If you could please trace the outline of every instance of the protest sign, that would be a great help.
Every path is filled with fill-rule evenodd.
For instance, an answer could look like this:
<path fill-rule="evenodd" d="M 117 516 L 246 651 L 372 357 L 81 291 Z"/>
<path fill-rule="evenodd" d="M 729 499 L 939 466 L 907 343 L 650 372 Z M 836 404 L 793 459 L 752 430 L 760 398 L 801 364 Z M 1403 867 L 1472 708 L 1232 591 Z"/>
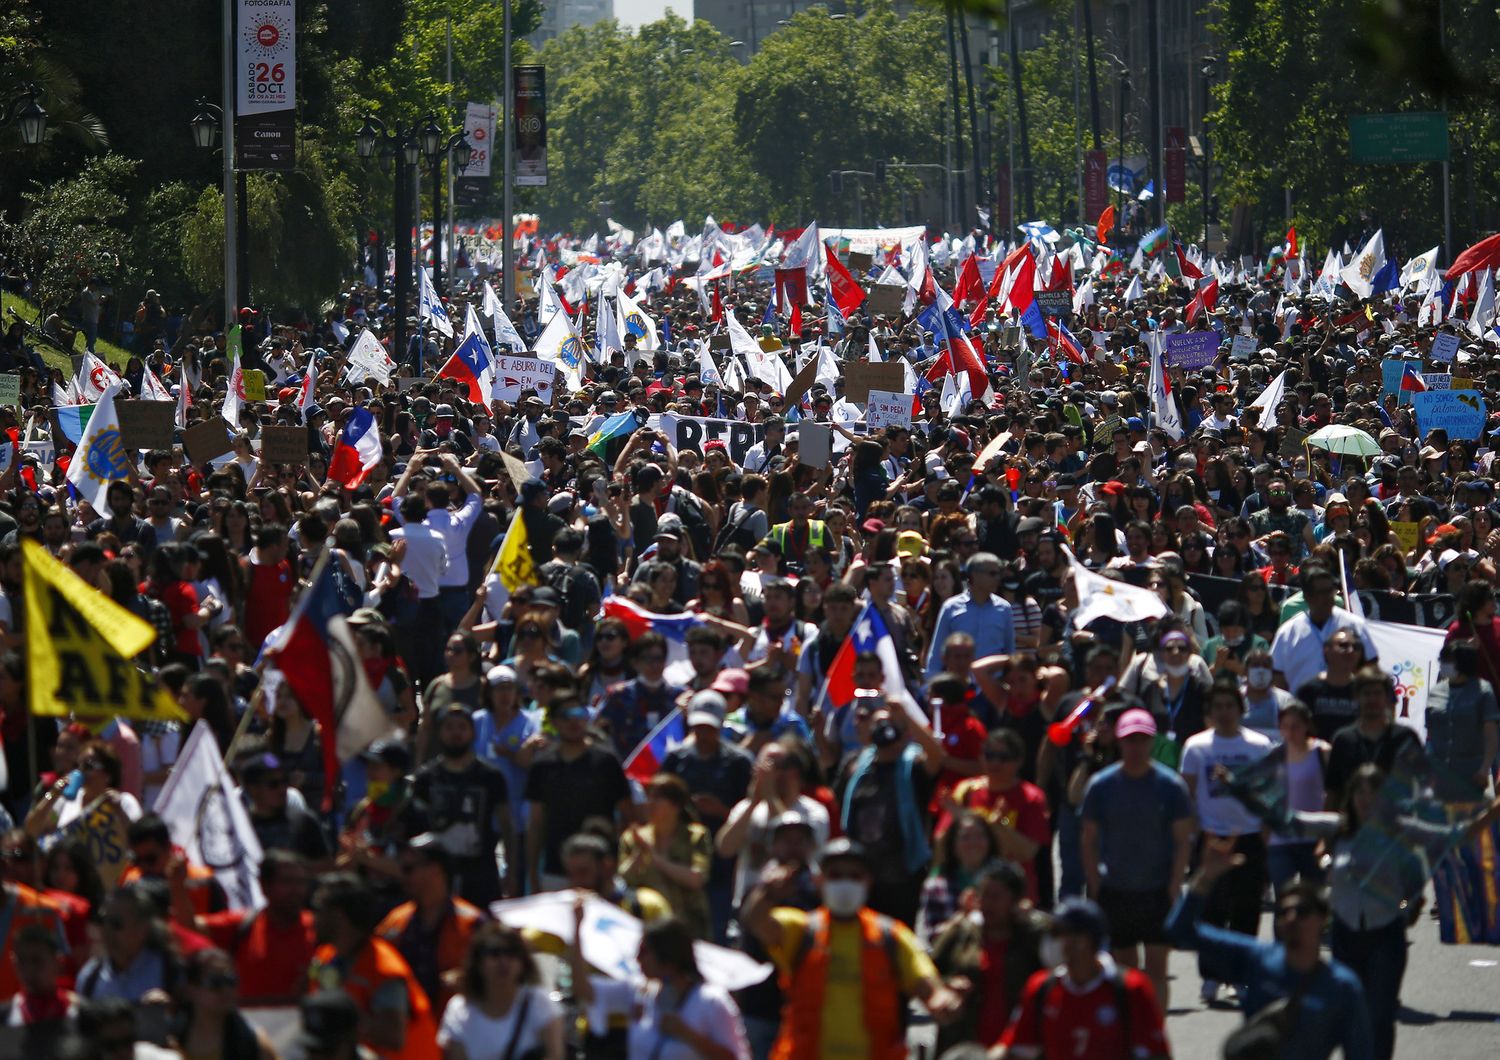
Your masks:
<path fill-rule="evenodd" d="M 30 455 L 35 457 L 39 468 L 50 469 L 55 463 L 56 455 L 55 444 L 49 440 L 36 440 L 21 443 L 22 456 Z"/>
<path fill-rule="evenodd" d="M 868 310 L 872 317 L 879 316 L 897 316 L 901 313 L 907 287 L 897 284 L 878 284 L 873 285 L 869 293 Z"/>
<path fill-rule="evenodd" d="M 1432 430 L 1440 428 L 1446 430 L 1450 440 L 1474 440 L 1480 438 L 1486 423 L 1486 408 L 1481 394 L 1473 390 L 1450 390 L 1416 393 L 1412 395 L 1419 430 L 1424 437 Z"/>
<path fill-rule="evenodd" d="M 731 338 L 728 334 L 717 334 L 709 337 L 708 344 L 711 353 L 721 353 L 729 351 L 733 348 Z"/>
<path fill-rule="evenodd" d="M 1231 345 L 1231 356 L 1237 358 L 1241 357 L 1248 358 L 1253 358 L 1258 350 L 1257 340 L 1254 336 L 1241 334 L 1233 337 Z"/>
<path fill-rule="evenodd" d="M 1438 657 L 1446 637 L 1446 629 L 1367 619 L 1366 628 L 1376 649 L 1379 665 L 1393 681 L 1395 694 L 1395 721 L 1413 729 L 1425 739 L 1425 725 L 1428 694 L 1438 674 Z"/>
<path fill-rule="evenodd" d="M 0 405 L 18 406 L 20 402 L 20 376 L 15 373 L 0 373 Z"/>
<path fill-rule="evenodd" d="M 1072 311 L 1072 291 L 1037 291 L 1034 297 L 1043 314 L 1049 316 L 1063 316 Z"/>
<path fill-rule="evenodd" d="M 517 491 L 521 489 L 527 481 L 534 477 L 524 462 L 508 453 L 501 451 L 500 456 L 507 473 Z"/>
<path fill-rule="evenodd" d="M 1280 455 L 1288 457 L 1295 457 L 1303 454 L 1304 443 L 1310 432 L 1294 427 L 1287 427 L 1279 451 Z"/>
<path fill-rule="evenodd" d="M 856 277 L 864 276 L 873 267 L 873 254 L 869 252 L 851 250 L 847 255 L 847 266 L 850 272 Z"/>
<path fill-rule="evenodd" d="M 243 398 L 248 401 L 266 401 L 266 377 L 263 371 L 256 369 L 244 369 L 241 374 L 241 388 Z"/>
<path fill-rule="evenodd" d="M 1164 347 L 1166 362 L 1172 366 L 1191 370 L 1212 366 L 1217 358 L 1220 341 L 1218 332 L 1210 331 L 1169 334 L 1164 337 Z"/>
<path fill-rule="evenodd" d="M 1442 333 L 1435 336 L 1432 342 L 1430 357 L 1434 362 L 1443 363 L 1449 363 L 1453 362 L 1460 346 L 1460 340 L 1457 335 L 1449 333 Z"/>
<path fill-rule="evenodd" d="M 106 889 L 114 888 L 129 861 L 130 847 L 128 839 L 129 818 L 120 804 L 118 794 L 106 793 L 92 804 L 61 833 L 64 840 L 78 839 L 82 841 Z"/>
<path fill-rule="evenodd" d="M 871 388 L 889 392 L 898 392 L 905 389 L 905 371 L 902 363 L 890 362 L 878 362 L 852 361 L 845 364 L 845 399 L 860 404 L 867 402 Z"/>
<path fill-rule="evenodd" d="M 229 429 L 224 421 L 216 416 L 206 421 L 195 425 L 183 431 L 183 446 L 193 464 L 201 464 L 232 451 Z"/>
<path fill-rule="evenodd" d="M 765 436 L 765 425 L 715 418 L 681 416 L 665 412 L 661 417 L 661 429 L 668 437 L 676 449 L 702 453 L 706 442 L 717 440 L 725 442 L 733 462 L 741 466 L 749 449 Z"/>
<path fill-rule="evenodd" d="M 805 420 L 800 423 L 797 430 L 799 463 L 815 467 L 826 467 L 831 459 L 832 447 L 832 428 L 827 425 Z"/>
<path fill-rule="evenodd" d="M 126 448 L 132 450 L 172 448 L 175 425 L 175 401 L 117 400 L 115 407 L 119 418 L 123 442 Z"/>
<path fill-rule="evenodd" d="M 1452 376 L 1447 373 L 1422 373 L 1422 380 L 1428 390 L 1447 390 L 1451 389 Z"/>
<path fill-rule="evenodd" d="M 784 407 L 790 408 L 796 406 L 806 392 L 816 380 L 819 359 L 814 356 L 809 358 L 807 362 L 797 373 L 794 377 L 784 396 Z"/>
<path fill-rule="evenodd" d="M 308 452 L 308 428 L 300 426 L 265 426 L 261 432 L 261 459 L 268 463 L 301 464 L 306 463 Z"/>
<path fill-rule="evenodd" d="M 1403 552 L 1410 552 L 1418 547 L 1419 539 L 1419 533 L 1420 523 L 1413 521 L 1390 521 L 1390 529 L 1398 538 L 1399 546 Z"/>
<path fill-rule="evenodd" d="M 1408 404 L 1410 399 L 1410 392 L 1400 390 L 1401 379 L 1408 366 L 1420 373 L 1424 363 L 1419 359 L 1386 359 L 1381 362 L 1382 370 L 1382 397 L 1393 393 L 1398 396 L 1398 404 Z"/>
<path fill-rule="evenodd" d="M 514 403 L 519 400 L 522 390 L 535 389 L 539 398 L 547 405 L 551 405 L 553 388 L 556 376 L 556 363 L 528 356 L 498 354 L 494 357 L 496 374 L 490 398 Z"/>
<path fill-rule="evenodd" d="M 872 432 L 880 428 L 890 426 L 911 427 L 911 418 L 912 396 L 903 392 L 894 392 L 870 389 L 866 405 L 865 422 Z"/>
<path fill-rule="evenodd" d="M 1455 390 L 1468 390 L 1475 389 L 1473 383 L 1473 379 L 1465 376 L 1454 375 L 1450 377 L 1450 381 L 1448 389 Z"/>

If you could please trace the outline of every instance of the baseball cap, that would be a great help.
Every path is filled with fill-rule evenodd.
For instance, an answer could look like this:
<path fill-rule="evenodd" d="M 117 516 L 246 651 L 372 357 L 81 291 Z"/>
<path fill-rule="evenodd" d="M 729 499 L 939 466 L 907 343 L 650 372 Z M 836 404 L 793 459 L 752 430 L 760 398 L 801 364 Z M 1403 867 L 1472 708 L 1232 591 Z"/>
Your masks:
<path fill-rule="evenodd" d="M 303 999 L 301 1006 L 302 1029 L 295 1042 L 303 1053 L 328 1053 L 337 1051 L 341 1046 L 357 1044 L 360 1013 L 355 1001 L 344 990 L 321 990 Z"/>
<path fill-rule="evenodd" d="M 794 809 L 782 812 L 775 820 L 772 827 L 773 833 L 784 828 L 793 827 L 805 828 L 812 832 L 812 824 L 808 817 L 799 811 Z"/>
<path fill-rule="evenodd" d="M 919 531 L 907 530 L 898 534 L 896 548 L 898 555 L 911 556 L 920 556 L 926 553 L 926 540 Z"/>
<path fill-rule="evenodd" d="M 1076 897 L 1065 900 L 1054 911 L 1051 926 L 1051 934 L 1079 933 L 1088 935 L 1102 948 L 1107 940 L 1108 932 L 1107 920 L 1101 908 L 1089 899 Z"/>
<path fill-rule="evenodd" d="M 1136 708 L 1126 711 L 1117 722 L 1115 734 L 1117 740 L 1130 736 L 1142 734 L 1152 736 L 1156 736 L 1157 730 L 1155 721 L 1151 714 L 1145 709 Z"/>
<path fill-rule="evenodd" d="M 728 668 L 720 672 L 710 686 L 711 690 L 722 695 L 732 694 L 745 695 L 748 690 L 748 672 L 741 668 Z"/>
<path fill-rule="evenodd" d="M 716 691 L 709 689 L 696 692 L 689 701 L 686 723 L 689 728 L 702 725 L 712 726 L 716 728 L 722 725 L 727 711 L 727 703 L 723 695 Z"/>
<path fill-rule="evenodd" d="M 411 769 L 411 755 L 409 750 L 400 740 L 387 738 L 378 740 L 371 744 L 360 756 L 364 761 L 381 763 L 405 773 Z"/>
<path fill-rule="evenodd" d="M 489 669 L 486 673 L 487 683 L 492 687 L 504 684 L 518 684 L 518 672 L 511 666 L 504 664 L 497 664 Z"/>

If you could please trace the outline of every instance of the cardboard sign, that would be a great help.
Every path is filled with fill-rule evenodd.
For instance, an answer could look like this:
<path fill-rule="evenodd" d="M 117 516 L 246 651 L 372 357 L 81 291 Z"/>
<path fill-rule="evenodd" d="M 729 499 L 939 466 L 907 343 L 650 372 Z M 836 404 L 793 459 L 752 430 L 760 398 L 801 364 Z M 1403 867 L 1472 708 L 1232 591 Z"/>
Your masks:
<path fill-rule="evenodd" d="M 818 358 L 814 356 L 809 358 L 807 362 L 795 375 L 784 397 L 784 407 L 794 407 L 816 380 Z"/>
<path fill-rule="evenodd" d="M 233 447 L 230 438 L 229 428 L 223 420 L 215 416 L 204 422 L 194 425 L 183 432 L 183 446 L 190 460 L 195 464 L 202 464 L 232 451 Z"/>
<path fill-rule="evenodd" d="M 1412 521 L 1391 521 L 1389 525 L 1392 532 L 1397 536 L 1400 548 L 1404 552 L 1410 552 L 1418 546 L 1420 522 Z"/>
<path fill-rule="evenodd" d="M 0 405 L 20 406 L 21 381 L 19 375 L 14 373 L 2 373 L 0 377 Z"/>
<path fill-rule="evenodd" d="M 1294 427 L 1288 427 L 1279 450 L 1280 455 L 1288 457 L 1295 457 L 1304 454 L 1304 443 L 1310 432 Z"/>
<path fill-rule="evenodd" d="M 869 272 L 873 265 L 873 254 L 868 252 L 850 250 L 847 256 L 847 266 L 850 272 L 857 278 Z"/>
<path fill-rule="evenodd" d="M 302 464 L 306 463 L 309 450 L 307 428 L 302 426 L 264 426 L 261 431 L 261 458 L 266 463 Z"/>
<path fill-rule="evenodd" d="M 911 417 L 912 395 L 902 392 L 893 392 L 870 389 L 866 405 L 865 422 L 871 432 L 889 426 L 911 427 Z"/>
<path fill-rule="evenodd" d="M 877 283 L 869 290 L 868 312 L 873 316 L 895 317 L 901 314 L 906 292 L 906 286 L 897 284 L 882 284 Z"/>
<path fill-rule="evenodd" d="M 1486 424 L 1486 409 L 1481 393 L 1473 390 L 1449 390 L 1417 393 L 1412 395 L 1412 403 L 1417 419 L 1419 430 L 1424 437 L 1434 429 L 1445 429 L 1451 440 L 1474 440 L 1480 438 Z"/>
<path fill-rule="evenodd" d="M 508 475 L 517 491 L 521 489 L 527 481 L 535 477 L 531 473 L 524 462 L 506 452 L 502 451 L 500 455 Z"/>
<path fill-rule="evenodd" d="M 709 337 L 708 343 L 710 352 L 715 353 L 730 351 L 732 347 L 731 337 L 727 334 L 717 334 Z"/>
<path fill-rule="evenodd" d="M 713 418 L 681 416 L 664 412 L 660 417 L 661 428 L 677 449 L 702 453 L 704 444 L 715 439 L 725 442 L 733 463 L 742 466 L 749 449 L 765 437 L 765 425 Z"/>
<path fill-rule="evenodd" d="M 244 369 L 241 374 L 241 387 L 244 399 L 248 401 L 266 401 L 266 380 L 264 371 L 256 369 Z"/>
<path fill-rule="evenodd" d="M 127 449 L 170 449 L 173 444 L 175 425 L 175 401 L 120 400 L 115 405 L 121 428 L 122 438 Z"/>
<path fill-rule="evenodd" d="M 1460 346 L 1460 340 L 1457 335 L 1449 333 L 1440 333 L 1433 338 L 1430 355 L 1433 362 L 1444 363 L 1453 363 Z"/>
<path fill-rule="evenodd" d="M 1252 358 L 1257 354 L 1258 346 L 1256 338 L 1250 335 L 1237 335 L 1232 338 L 1231 349 L 1231 356 Z"/>
<path fill-rule="evenodd" d="M 902 363 L 890 362 L 873 363 L 864 361 L 852 361 L 845 364 L 845 384 L 844 397 L 849 401 L 860 404 L 867 403 L 871 388 L 889 392 L 902 392 L 905 388 L 905 371 Z"/>
<path fill-rule="evenodd" d="M 523 390 L 535 389 L 540 400 L 547 406 L 551 406 L 556 375 L 556 363 L 532 357 L 499 354 L 495 355 L 496 374 L 491 399 L 515 403 Z"/>
<path fill-rule="evenodd" d="M 1164 337 L 1164 352 L 1167 365 L 1190 370 L 1201 369 L 1215 364 L 1221 339 L 1216 331 L 1210 331 L 1169 334 Z"/>
<path fill-rule="evenodd" d="M 810 421 L 801 421 L 798 426 L 798 455 L 799 463 L 820 468 L 828 466 L 831 459 L 833 431 L 830 426 Z"/>
<path fill-rule="evenodd" d="M 1465 376 L 1454 375 L 1449 377 L 1450 380 L 1448 389 L 1455 390 L 1469 390 L 1476 389 L 1472 378 Z"/>

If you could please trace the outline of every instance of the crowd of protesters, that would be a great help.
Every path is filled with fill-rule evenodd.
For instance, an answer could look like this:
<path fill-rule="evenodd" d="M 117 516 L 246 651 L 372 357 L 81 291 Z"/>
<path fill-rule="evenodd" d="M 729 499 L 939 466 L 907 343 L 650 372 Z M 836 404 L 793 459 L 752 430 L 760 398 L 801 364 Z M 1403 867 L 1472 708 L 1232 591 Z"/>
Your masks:
<path fill-rule="evenodd" d="M 257 1009 L 298 1009 L 294 1049 L 309 1057 L 904 1057 L 913 1020 L 935 1023 L 938 1049 L 953 1056 L 1169 1056 L 1167 954 L 1197 950 L 1205 1005 L 1236 1004 L 1271 1051 L 1238 1055 L 1391 1057 L 1406 954 L 1429 875 L 1490 835 L 1500 676 L 1500 530 L 1486 442 L 1423 426 L 1381 362 L 1428 357 L 1439 333 L 1461 339 L 1452 370 L 1496 405 L 1495 337 L 1427 319 L 1422 287 L 1361 301 L 1347 288 L 1221 262 L 1218 304 L 1185 315 L 1197 288 L 1149 263 L 1060 270 L 1093 294 L 1060 316 L 1077 351 L 1036 334 L 1004 304 L 959 297 L 981 373 L 954 399 L 955 339 L 926 325 L 924 279 L 953 291 L 971 254 L 1005 263 L 969 242 L 890 250 L 886 274 L 912 286 L 903 311 L 830 313 L 815 289 L 792 332 L 768 268 L 634 292 L 657 330 L 585 356 L 576 385 L 475 403 L 464 380 L 433 375 L 456 346 L 414 315 L 389 386 L 347 372 L 347 348 L 366 327 L 389 346 L 395 308 L 378 286 L 354 285 L 321 320 L 279 327 L 246 313 L 246 357 L 273 381 L 266 401 L 241 404 L 233 453 L 195 464 L 178 448 L 146 451 L 99 511 L 71 500 L 59 467 L 19 442 L 0 502 L 0 682 L 6 773 L 0 998 L 26 1055 L 267 1057 L 279 1049 Z M 116 718 L 102 728 L 28 715 L 21 540 L 30 538 L 159 633 L 140 660 L 225 753 L 261 849 L 259 910 L 233 906 L 211 868 L 190 862 L 154 809 L 191 726 Z M 334 569 L 360 664 L 393 732 L 326 771 L 326 704 L 302 704 L 261 652 L 323 568 Z M 1396 720 L 1396 688 L 1352 599 L 1354 591 L 1453 597 L 1453 617 L 1420 732 Z M 224 330 L 199 309 L 119 368 L 136 396 L 149 372 L 175 397 L 188 388 L 187 426 L 219 416 L 231 375 Z M 578 942 L 508 921 L 503 901 L 571 888 L 600 897 L 644 924 L 631 976 L 589 964 Z M 870 428 L 844 388 L 847 365 L 872 354 L 910 367 L 911 424 Z M 6 339 L 21 368 L 21 405 L 0 409 L 0 425 L 68 451 L 49 414 L 67 373 L 38 371 L 24 330 Z M 789 377 L 828 349 L 840 370 L 792 397 L 715 343 L 730 313 Z M 78 822 L 105 799 L 128 815 L 128 865 L 109 886 Z M 328 477 L 345 426 L 358 408 L 374 415 L 382 457 L 355 486 Z M 756 429 L 753 446 L 681 448 L 661 416 L 739 421 Z M 773 969 L 759 984 L 727 991 L 700 962 L 702 942 L 735 948 Z M 1205 368 L 1161 367 L 1153 335 L 1217 331 L 1218 358 Z M 1362 457 L 1304 445 L 1307 434 L 1335 423 L 1365 430 L 1379 448 Z M 262 427 L 307 424 L 305 462 L 261 460 Z M 624 766 L 675 711 L 684 733 L 644 778 Z M 519 520 L 531 584 L 509 585 L 494 561 Z M 486 302 L 483 276 L 453 280 L 446 309 L 456 323 Z M 534 295 L 504 308 L 528 344 L 545 326 Z M 807 423 L 833 426 L 831 457 L 803 459 Z M 585 346 L 613 291 L 601 286 L 579 307 Z M 575 243 L 552 241 L 539 255 L 583 269 Z M 1062 248 L 1039 240 L 1027 251 L 1048 276 Z M 629 279 L 652 267 L 620 252 Z M 1138 610 L 1097 606 L 1116 592 Z M 1255 402 L 1280 377 L 1280 401 Z"/>

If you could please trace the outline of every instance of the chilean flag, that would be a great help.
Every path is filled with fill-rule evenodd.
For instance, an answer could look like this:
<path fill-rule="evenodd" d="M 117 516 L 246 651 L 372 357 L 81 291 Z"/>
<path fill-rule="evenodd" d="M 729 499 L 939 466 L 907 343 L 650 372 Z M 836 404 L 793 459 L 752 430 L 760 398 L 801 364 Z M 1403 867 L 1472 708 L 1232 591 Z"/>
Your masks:
<path fill-rule="evenodd" d="M 489 395 L 486 378 L 491 375 L 491 362 L 486 352 L 482 337 L 477 334 L 470 334 L 459 346 L 437 374 L 441 378 L 451 379 L 466 386 L 469 401 L 480 404 L 488 404 Z"/>
<path fill-rule="evenodd" d="M 339 436 L 327 473 L 327 479 L 342 483 L 345 489 L 353 489 L 363 482 L 370 472 L 382 460 L 383 448 L 379 432 L 372 414 L 365 408 L 354 408 Z"/>
<path fill-rule="evenodd" d="M 1413 366 L 1407 366 L 1401 378 L 1399 390 L 1403 392 L 1412 392 L 1417 393 L 1426 392 L 1428 388 L 1424 381 Z"/>
<path fill-rule="evenodd" d="M 297 405 L 302 423 L 307 423 L 307 409 L 314 403 L 317 375 L 315 361 L 309 363 L 304 376 L 299 395 Z"/>
<path fill-rule="evenodd" d="M 1055 354 L 1061 353 L 1074 363 L 1081 364 L 1085 363 L 1085 359 L 1082 349 L 1077 340 L 1062 323 L 1054 318 L 1049 318 L 1047 322 L 1049 330 L 1049 344 Z"/>
<path fill-rule="evenodd" d="M 627 598 L 619 596 L 609 596 L 603 602 L 603 615 L 621 620 L 626 625 L 629 638 L 633 641 L 646 632 L 654 630 L 672 642 L 685 643 L 687 632 L 694 627 L 705 624 L 704 619 L 697 614 L 669 615 L 649 611 Z"/>
<path fill-rule="evenodd" d="M 836 708 L 845 706 L 853 700 L 856 689 L 854 681 L 854 668 L 856 657 L 864 652 L 873 652 L 880 658 L 883 667 L 885 688 L 888 698 L 906 687 L 893 640 L 879 612 L 872 603 L 866 603 L 829 667 L 823 691 L 826 705 Z"/>
<path fill-rule="evenodd" d="M 672 749 L 687 740 L 686 717 L 679 708 L 674 710 L 653 729 L 627 757 L 622 767 L 626 776 L 631 780 L 644 785 L 656 774 Z"/>

